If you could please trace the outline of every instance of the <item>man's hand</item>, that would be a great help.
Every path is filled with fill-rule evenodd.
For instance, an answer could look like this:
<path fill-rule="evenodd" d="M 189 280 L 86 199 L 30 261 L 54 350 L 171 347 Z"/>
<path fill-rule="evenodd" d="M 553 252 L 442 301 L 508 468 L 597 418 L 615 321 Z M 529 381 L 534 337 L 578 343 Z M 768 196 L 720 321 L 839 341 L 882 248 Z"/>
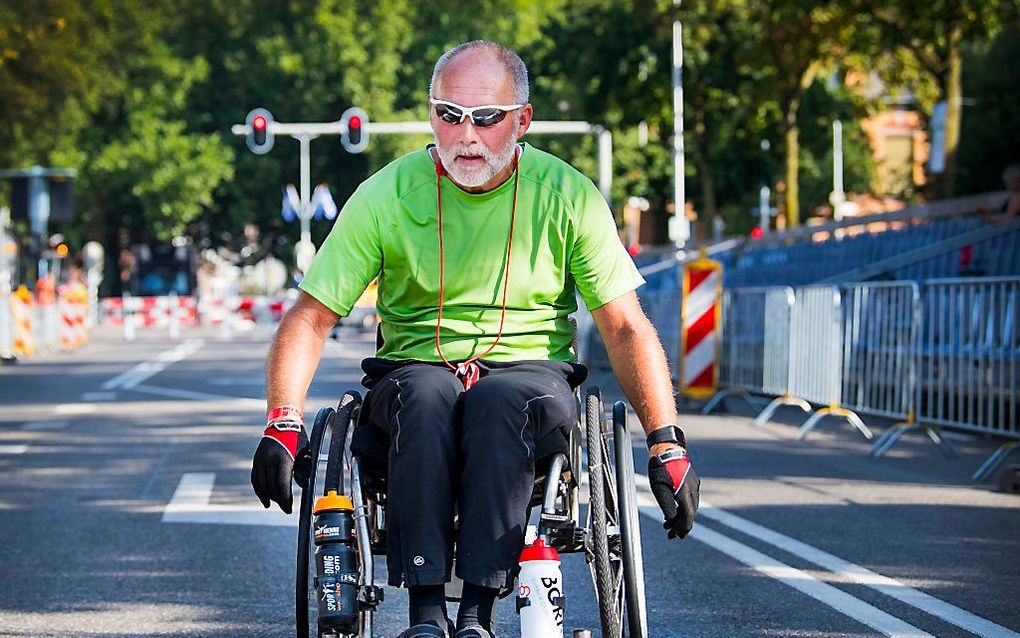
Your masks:
<path fill-rule="evenodd" d="M 668 530 L 668 538 L 684 538 L 692 529 L 699 502 L 700 480 L 693 468 L 684 448 L 677 446 L 649 458 L 648 476 L 651 489 L 665 517 L 664 528 Z"/>
<path fill-rule="evenodd" d="M 308 438 L 304 430 L 300 411 L 294 409 L 281 412 L 274 418 L 278 409 L 271 412 L 270 421 L 265 430 L 254 455 L 251 482 L 257 496 L 265 508 L 270 508 L 270 501 L 275 501 L 285 513 L 290 514 L 292 510 L 292 477 L 303 487 L 307 486 L 308 473 L 311 463 Z"/>

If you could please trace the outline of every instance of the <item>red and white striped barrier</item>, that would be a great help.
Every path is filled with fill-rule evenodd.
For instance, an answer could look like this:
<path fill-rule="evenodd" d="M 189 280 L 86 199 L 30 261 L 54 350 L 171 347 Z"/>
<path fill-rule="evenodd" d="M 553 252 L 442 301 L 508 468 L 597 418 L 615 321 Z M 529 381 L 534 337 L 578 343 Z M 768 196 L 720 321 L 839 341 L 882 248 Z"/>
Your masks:
<path fill-rule="evenodd" d="M 681 317 L 682 321 L 679 366 L 680 391 L 683 395 L 696 399 L 706 399 L 714 394 L 718 385 L 719 369 L 719 331 L 721 326 L 722 268 L 720 263 L 703 256 L 684 265 L 681 305 Z"/>

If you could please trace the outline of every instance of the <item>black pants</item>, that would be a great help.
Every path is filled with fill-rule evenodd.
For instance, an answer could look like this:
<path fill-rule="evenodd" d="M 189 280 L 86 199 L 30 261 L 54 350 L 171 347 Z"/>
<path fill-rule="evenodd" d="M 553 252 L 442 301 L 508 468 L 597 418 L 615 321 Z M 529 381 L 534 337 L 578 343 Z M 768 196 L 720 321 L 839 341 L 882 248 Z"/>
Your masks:
<path fill-rule="evenodd" d="M 366 374 L 363 384 L 371 389 L 365 406 L 369 422 L 389 434 L 387 514 L 387 561 L 390 586 L 437 585 L 450 581 L 453 562 L 455 510 L 458 517 L 456 574 L 464 581 L 487 587 L 507 588 L 521 551 L 535 476 L 535 441 L 556 428 L 569 427 L 578 417 L 573 391 L 587 376 L 583 366 L 555 361 L 480 362 L 481 378 L 468 392 L 446 366 L 420 362 L 395 362 L 371 357 L 361 364 Z"/>

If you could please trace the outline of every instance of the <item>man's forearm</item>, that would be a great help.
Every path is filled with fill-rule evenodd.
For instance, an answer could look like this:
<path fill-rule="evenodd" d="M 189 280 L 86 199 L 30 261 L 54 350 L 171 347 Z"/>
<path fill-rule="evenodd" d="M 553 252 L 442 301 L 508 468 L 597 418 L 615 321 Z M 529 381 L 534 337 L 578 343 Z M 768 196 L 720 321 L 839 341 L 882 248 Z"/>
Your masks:
<path fill-rule="evenodd" d="M 329 334 L 320 334 L 313 320 L 298 308 L 284 316 L 274 337 L 267 360 L 266 369 L 266 390 L 268 409 L 282 405 L 294 405 L 303 410 L 306 394 L 322 354 L 325 339 Z"/>
<path fill-rule="evenodd" d="M 619 332 L 611 343 L 606 344 L 612 368 L 628 400 L 634 408 L 646 434 L 664 425 L 677 423 L 676 407 L 671 379 L 665 354 L 653 327 L 646 320 Z"/>

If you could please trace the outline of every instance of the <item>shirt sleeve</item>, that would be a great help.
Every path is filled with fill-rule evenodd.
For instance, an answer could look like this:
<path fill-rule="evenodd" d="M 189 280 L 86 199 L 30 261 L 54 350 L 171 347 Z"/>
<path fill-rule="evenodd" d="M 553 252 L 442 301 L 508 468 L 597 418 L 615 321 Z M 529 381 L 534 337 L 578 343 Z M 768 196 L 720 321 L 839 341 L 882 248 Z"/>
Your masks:
<path fill-rule="evenodd" d="M 344 205 L 331 231 L 317 253 L 299 288 L 309 294 L 341 316 L 348 316 L 353 306 L 380 271 L 382 260 L 382 252 L 376 207 L 377 203 L 372 201 L 360 186 Z"/>
<path fill-rule="evenodd" d="M 584 180 L 585 184 L 574 201 L 575 239 L 570 259 L 570 269 L 579 293 L 588 309 L 593 310 L 641 286 L 645 282 L 619 237 L 613 216 L 601 194 L 590 180 Z"/>

